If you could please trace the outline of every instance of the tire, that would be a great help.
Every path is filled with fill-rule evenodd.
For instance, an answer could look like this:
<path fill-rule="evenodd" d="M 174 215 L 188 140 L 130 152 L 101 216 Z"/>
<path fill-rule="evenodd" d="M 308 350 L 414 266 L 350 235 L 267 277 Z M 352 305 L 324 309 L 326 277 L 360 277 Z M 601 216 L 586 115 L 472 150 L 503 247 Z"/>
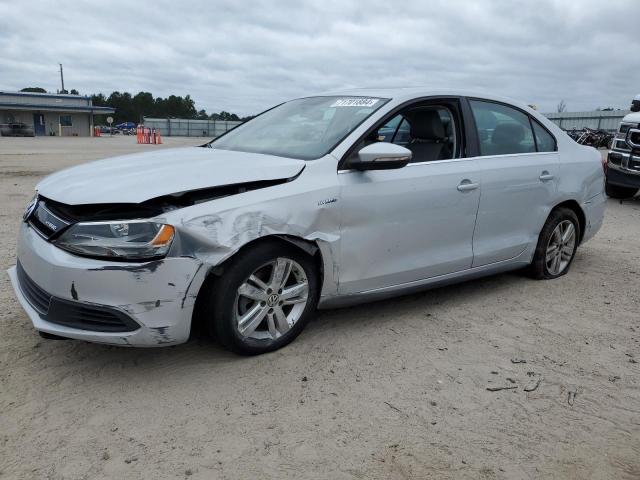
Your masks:
<path fill-rule="evenodd" d="M 606 194 L 610 197 L 616 199 L 625 199 L 632 198 L 638 192 L 638 188 L 628 187 L 613 185 L 607 182 L 606 185 Z"/>
<path fill-rule="evenodd" d="M 570 208 L 557 208 L 551 212 L 540 234 L 532 262 L 529 268 L 529 275 L 536 279 L 552 279 L 557 278 L 567 273 L 575 256 L 581 233 L 580 226 L 577 216 Z M 573 241 L 569 242 L 571 227 L 573 231 Z M 565 232 L 567 236 L 567 244 L 561 238 Z M 552 259 L 557 257 L 557 263 Z M 554 244 L 559 244 L 554 248 Z"/>
<path fill-rule="evenodd" d="M 277 241 L 265 241 L 242 251 L 225 266 L 223 274 L 213 282 L 209 283 L 204 312 L 204 320 L 211 336 L 217 339 L 225 348 L 242 355 L 256 355 L 276 350 L 288 344 L 298 336 L 314 314 L 318 299 L 318 272 L 313 258 L 294 246 L 287 246 Z M 273 278 L 277 265 L 286 276 L 282 283 Z M 287 300 L 279 295 L 284 291 L 287 296 Z M 292 297 L 293 291 L 302 293 Z M 306 293 L 303 287 L 306 282 Z M 243 294 L 239 292 L 241 285 Z M 242 322 L 245 328 L 242 332 Z M 257 312 L 252 316 L 251 311 Z"/>

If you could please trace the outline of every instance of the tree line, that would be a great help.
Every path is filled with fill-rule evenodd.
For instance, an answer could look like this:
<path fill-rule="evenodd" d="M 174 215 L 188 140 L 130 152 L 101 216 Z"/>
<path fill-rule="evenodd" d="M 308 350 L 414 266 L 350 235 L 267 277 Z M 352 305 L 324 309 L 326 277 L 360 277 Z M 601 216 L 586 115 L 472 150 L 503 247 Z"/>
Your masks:
<path fill-rule="evenodd" d="M 155 97 L 149 92 L 140 92 L 134 96 L 127 92 L 114 91 L 108 97 L 101 93 L 91 95 L 93 106 L 107 106 L 115 108 L 114 122 L 118 123 L 126 121 L 141 122 L 143 117 L 168 118 L 187 118 L 185 119 L 244 121 L 253 117 L 240 117 L 236 114 L 224 111 L 217 113 L 208 114 L 204 109 L 197 110 L 193 99 L 188 94 L 184 97 L 172 95 L 165 98 Z"/>
<path fill-rule="evenodd" d="M 204 109 L 197 110 L 193 99 L 188 94 L 184 97 L 172 95 L 165 98 L 155 97 L 149 92 L 140 92 L 135 95 L 125 92 L 114 91 L 108 96 L 101 93 L 90 95 L 94 106 L 107 106 L 115 109 L 114 124 L 129 121 L 137 123 L 142 121 L 143 117 L 201 119 L 237 121 L 245 121 L 253 117 L 240 117 L 236 114 L 224 111 L 217 113 L 208 114 Z M 20 91 L 47 93 L 44 89 L 37 87 L 27 87 Z M 98 117 L 95 123 L 104 123 L 104 119 Z M 79 94 L 74 88 L 70 94 Z"/>

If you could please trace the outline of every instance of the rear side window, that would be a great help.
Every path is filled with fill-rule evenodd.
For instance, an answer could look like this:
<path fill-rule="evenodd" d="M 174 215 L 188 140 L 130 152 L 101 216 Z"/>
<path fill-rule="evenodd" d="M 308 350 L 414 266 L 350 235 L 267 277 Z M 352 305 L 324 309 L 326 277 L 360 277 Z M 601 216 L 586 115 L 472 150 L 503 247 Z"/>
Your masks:
<path fill-rule="evenodd" d="M 476 100 L 470 100 L 471 107 L 474 117 L 480 142 L 480 155 L 485 156 L 500 155 L 536 152 L 536 147 L 528 115 L 516 109 L 500 104 Z"/>
<path fill-rule="evenodd" d="M 536 140 L 537 148 L 537 152 L 551 152 L 556 151 L 556 142 L 554 137 L 544 128 L 536 121 L 532 119 L 533 128 Z"/>

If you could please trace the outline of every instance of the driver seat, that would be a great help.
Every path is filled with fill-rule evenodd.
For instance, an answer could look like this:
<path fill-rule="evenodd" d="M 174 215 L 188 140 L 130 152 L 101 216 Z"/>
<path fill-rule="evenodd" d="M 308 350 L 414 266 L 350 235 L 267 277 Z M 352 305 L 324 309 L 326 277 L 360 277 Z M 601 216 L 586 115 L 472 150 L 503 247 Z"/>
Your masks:
<path fill-rule="evenodd" d="M 420 162 L 447 159 L 451 158 L 451 152 L 449 146 L 444 124 L 436 110 L 417 110 L 410 120 L 410 133 L 412 140 L 406 147 L 413 152 L 412 162 Z"/>

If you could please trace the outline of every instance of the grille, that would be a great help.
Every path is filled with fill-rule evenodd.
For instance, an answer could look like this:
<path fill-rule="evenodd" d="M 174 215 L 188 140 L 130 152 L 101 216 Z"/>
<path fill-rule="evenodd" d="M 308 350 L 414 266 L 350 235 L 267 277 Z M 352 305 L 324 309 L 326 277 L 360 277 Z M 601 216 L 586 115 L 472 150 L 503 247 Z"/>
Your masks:
<path fill-rule="evenodd" d="M 124 312 L 110 307 L 62 299 L 52 296 L 42 289 L 28 276 L 19 262 L 16 266 L 20 289 L 31 306 L 40 314 L 41 318 L 49 322 L 77 329 L 101 332 L 130 332 L 138 329 L 139 325 Z"/>
<path fill-rule="evenodd" d="M 617 165 L 621 165 L 622 161 L 622 155 L 618 153 L 618 154 L 612 152 L 612 153 L 609 154 L 608 159 L 611 164 Z"/>
<path fill-rule="evenodd" d="M 630 151 L 630 148 L 624 139 L 618 139 L 620 140 L 616 140 L 614 144 L 614 150 Z"/>
<path fill-rule="evenodd" d="M 46 239 L 50 239 L 55 235 L 63 230 L 72 223 L 72 222 L 62 218 L 52 212 L 50 207 L 41 198 L 38 203 L 32 214 L 27 219 L 28 223 L 41 235 Z"/>
<path fill-rule="evenodd" d="M 49 309 L 51 300 L 51 296 L 31 280 L 28 276 L 19 262 L 18 261 L 16 267 L 20 288 L 27 300 L 36 311 L 42 315 L 46 315 Z"/>

